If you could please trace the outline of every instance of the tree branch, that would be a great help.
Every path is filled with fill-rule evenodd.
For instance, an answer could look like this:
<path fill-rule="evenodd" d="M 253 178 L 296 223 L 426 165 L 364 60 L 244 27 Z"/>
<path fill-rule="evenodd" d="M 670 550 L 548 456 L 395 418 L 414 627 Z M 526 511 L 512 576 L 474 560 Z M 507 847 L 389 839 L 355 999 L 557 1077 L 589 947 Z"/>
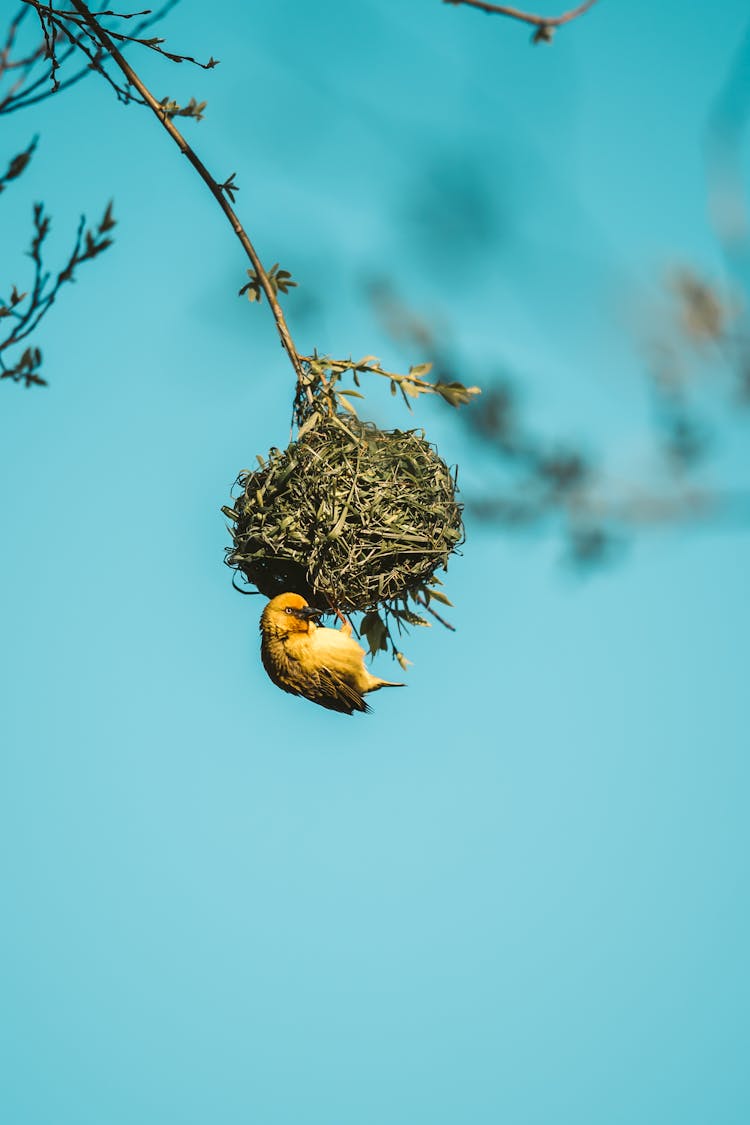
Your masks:
<path fill-rule="evenodd" d="M 25 85 L 36 63 L 44 58 L 46 49 L 44 41 L 31 53 L 22 59 L 10 61 L 10 51 L 23 16 L 34 8 L 28 7 L 22 9 L 9 32 L 4 50 L 0 52 L 0 80 L 6 71 L 22 68 L 22 73 L 8 92 L 0 100 L 0 113 L 13 112 L 47 99 L 54 93 L 67 89 L 92 73 L 94 68 L 87 64 L 66 80 L 59 79 L 56 91 L 50 86 L 48 73 Z M 147 29 L 163 19 L 180 0 L 167 0 L 160 9 L 143 13 L 116 13 L 119 19 L 128 20 L 143 14 L 144 18 L 134 28 L 124 47 L 130 42 L 143 42 L 137 38 Z M 85 50 L 81 35 L 77 38 L 62 29 L 58 29 L 55 55 L 60 66 L 80 48 Z M 69 45 L 61 52 L 57 47 L 66 38 Z"/>
<path fill-rule="evenodd" d="M 82 0 L 71 0 L 72 4 L 95 39 L 113 60 L 126 79 L 139 94 L 206 184 L 224 213 L 253 266 L 259 283 L 268 300 L 282 345 L 293 367 L 298 380 L 303 381 L 304 375 L 300 359 L 272 285 L 256 251 L 238 217 L 226 198 L 221 186 L 214 178 L 176 127 L 162 105 L 153 96 L 117 48 L 112 39 L 99 23 Z"/>
<path fill-rule="evenodd" d="M 85 216 L 80 219 L 73 248 L 64 267 L 53 277 L 43 264 L 44 244 L 50 229 L 50 220 L 41 204 L 34 205 L 34 232 L 29 253 L 34 265 L 34 281 L 30 292 L 19 292 L 15 284 L 7 301 L 0 299 L 0 322 L 7 321 L 9 326 L 6 337 L 0 340 L 0 380 L 10 379 L 16 382 L 25 382 L 26 386 L 47 384 L 38 374 L 43 356 L 38 348 L 28 347 L 16 363 L 9 366 L 4 357 L 5 350 L 15 346 L 32 334 L 54 304 L 61 287 L 74 280 L 75 273 L 82 263 L 91 260 L 111 246 L 111 239 L 107 235 L 115 225 L 110 203 L 97 227 L 86 229 Z"/>
<path fill-rule="evenodd" d="M 558 16 L 543 16 L 531 14 L 509 6 L 491 3 L 484 0 L 444 0 L 444 2 L 457 6 L 462 5 L 467 5 L 488 13 L 502 15 L 532 25 L 543 31 L 549 31 L 570 22 L 580 16 L 593 7 L 597 0 L 586 0 L 578 6 Z M 538 33 L 534 41 L 541 41 L 546 36 Z"/>

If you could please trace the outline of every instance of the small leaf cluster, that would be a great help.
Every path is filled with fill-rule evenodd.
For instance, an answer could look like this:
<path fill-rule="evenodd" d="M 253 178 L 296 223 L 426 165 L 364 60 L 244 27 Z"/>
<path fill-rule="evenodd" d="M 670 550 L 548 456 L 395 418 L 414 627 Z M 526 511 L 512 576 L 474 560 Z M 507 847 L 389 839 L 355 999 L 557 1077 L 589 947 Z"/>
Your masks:
<path fill-rule="evenodd" d="M 240 189 L 235 180 L 236 172 L 232 172 L 228 178 L 223 183 L 219 183 L 218 186 L 221 191 L 226 194 L 231 203 L 234 204 L 236 194 Z"/>
<path fill-rule="evenodd" d="M 456 407 L 470 402 L 482 392 L 478 386 L 466 386 L 456 381 L 447 382 L 440 380 L 432 382 L 425 378 L 432 370 L 432 363 L 424 363 L 410 367 L 406 375 L 385 370 L 375 356 L 367 355 L 357 361 L 350 359 L 334 359 L 314 352 L 311 356 L 300 357 L 303 365 L 303 375 L 300 381 L 301 388 L 313 388 L 316 394 L 321 392 L 328 405 L 328 413 L 334 413 L 339 408 L 352 415 L 357 416 L 357 411 L 352 399 L 364 399 L 359 390 L 338 389 L 338 385 L 343 376 L 350 374 L 356 387 L 361 387 L 360 375 L 374 374 L 389 380 L 391 393 L 396 396 L 399 392 L 408 409 L 412 411 L 412 400 L 426 394 L 437 395 L 450 405 Z M 298 393 L 298 411 L 305 415 L 304 398 Z M 301 426 L 309 425 L 309 417 L 297 419 Z"/>
<path fill-rule="evenodd" d="M 661 298 L 651 298 L 644 315 L 646 353 L 655 427 L 645 436 L 654 443 L 658 469 L 645 479 L 640 469 L 630 480 L 619 471 L 616 478 L 607 471 L 604 455 L 595 456 L 585 439 L 551 436 L 534 425 L 522 409 L 521 383 L 499 365 L 494 376 L 483 371 L 486 390 L 474 409 L 460 414 L 470 432 L 473 458 L 482 466 L 481 483 L 465 503 L 469 512 L 508 531 L 546 530 L 560 537 L 565 562 L 581 570 L 604 564 L 619 556 L 625 544 L 644 526 L 656 527 L 671 522 L 686 523 L 708 517 L 730 519 L 746 504 L 738 493 L 720 493 L 697 478 L 717 437 L 715 413 L 717 404 L 708 402 L 709 372 L 722 375 L 721 386 L 729 387 L 734 407 L 750 406 L 750 319 L 739 295 L 683 267 L 672 271 Z M 386 282 L 370 288 L 370 296 L 384 328 L 396 343 L 406 342 L 426 350 L 442 383 L 450 384 L 453 372 L 466 370 L 467 359 L 451 352 L 430 324 L 415 314 Z"/>
<path fill-rule="evenodd" d="M 204 116 L 204 111 L 207 105 L 207 101 L 198 102 L 194 97 L 191 97 L 187 105 L 181 106 L 175 101 L 167 97 L 160 100 L 159 104 L 165 117 L 171 120 L 176 117 L 192 118 L 197 121 L 203 120 Z"/>
<path fill-rule="evenodd" d="M 541 43 L 549 44 L 553 42 L 555 28 L 552 24 L 540 23 L 535 29 L 531 36 L 531 44 L 538 45 Z"/>
<path fill-rule="evenodd" d="M 27 387 L 34 385 L 47 385 L 47 380 L 41 377 L 38 372 L 42 362 L 42 354 L 39 348 L 33 347 L 27 347 L 13 366 L 7 367 L 4 363 L 0 363 L 0 379 L 9 379 L 16 382 L 22 383 Z"/>
<path fill-rule="evenodd" d="M 430 604 L 433 600 L 444 606 L 452 607 L 452 603 L 444 593 L 435 588 L 443 584 L 435 574 L 411 588 L 404 597 L 387 603 L 379 609 L 371 610 L 364 614 L 359 625 L 359 632 L 366 639 L 370 656 L 374 656 L 381 651 L 385 652 L 389 650 L 405 672 L 411 663 L 404 655 L 393 634 L 392 625 L 400 636 L 409 626 L 429 627 L 432 623 L 413 609 L 411 602 L 423 608 L 444 626 L 454 631 L 453 627 Z"/>
<path fill-rule="evenodd" d="M 297 286 L 297 282 L 293 281 L 290 271 L 280 268 L 278 263 L 274 263 L 269 271 L 263 271 L 274 295 L 277 296 L 279 292 L 288 293 L 289 289 Z M 260 303 L 263 291 L 261 276 L 253 269 L 247 269 L 249 281 L 239 289 L 238 295 L 242 297 L 246 292 L 251 302 L 257 301 Z M 228 182 L 220 186 L 228 193 L 239 190 L 232 182 L 234 176 L 234 172 Z"/>

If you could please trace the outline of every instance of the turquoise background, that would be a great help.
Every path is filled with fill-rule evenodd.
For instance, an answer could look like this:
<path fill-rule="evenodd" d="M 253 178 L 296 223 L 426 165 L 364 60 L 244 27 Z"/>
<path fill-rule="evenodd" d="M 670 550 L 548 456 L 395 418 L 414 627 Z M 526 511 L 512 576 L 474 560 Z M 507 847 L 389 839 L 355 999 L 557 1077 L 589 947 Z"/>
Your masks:
<path fill-rule="evenodd" d="M 424 629 L 407 639 L 409 689 L 373 696 L 374 715 L 344 718 L 278 692 L 258 661 L 259 599 L 238 597 L 222 562 L 227 533 L 219 510 L 239 469 L 287 439 L 292 383 L 267 310 L 236 299 L 247 264 L 213 200 L 153 119 L 91 78 L 43 105 L 2 119 L 2 160 L 42 133 L 32 166 L 0 199 L 3 289 L 24 285 L 32 199 L 44 198 L 55 220 L 50 262 L 62 261 L 81 209 L 96 218 L 114 195 L 117 245 L 80 274 L 39 330 L 49 388 L 0 387 L 3 533 L 0 755 L 0 1119 L 10 1125 L 201 1125 L 218 1121 L 268 1125 L 743 1125 L 750 1119 L 747 690 L 750 540 L 746 527 L 672 527 L 642 534 L 617 565 L 582 582 L 562 565 L 556 535 L 510 535 L 470 521 L 466 546 L 446 580 L 458 633 Z M 130 54 L 159 96 L 208 98 L 206 121 L 183 128 L 218 179 L 237 171 L 237 208 L 265 262 L 280 261 L 301 284 L 284 302 L 298 347 L 341 355 L 375 353 L 396 370 L 424 358 L 388 339 L 364 294 L 368 278 L 387 277 L 414 310 L 438 323 L 476 382 L 508 368 L 523 382 L 528 417 L 621 466 L 649 467 L 650 404 L 627 313 L 677 260 L 721 278 L 721 258 L 707 218 L 702 142 L 707 114 L 746 31 L 747 5 L 604 0 L 546 47 L 530 48 L 525 27 L 435 0 L 202 5 L 186 0 L 167 19 L 168 48 L 222 60 L 211 73 Z M 442 404 L 418 403 L 416 417 L 460 471 L 465 492 L 479 489 L 485 471 L 455 414 Z M 747 481 L 746 429 L 722 441 L 708 481 Z M 372 392 L 369 413 L 383 424 L 407 424 L 406 412 Z M 391 677 L 396 668 L 381 655 L 374 669 Z"/>

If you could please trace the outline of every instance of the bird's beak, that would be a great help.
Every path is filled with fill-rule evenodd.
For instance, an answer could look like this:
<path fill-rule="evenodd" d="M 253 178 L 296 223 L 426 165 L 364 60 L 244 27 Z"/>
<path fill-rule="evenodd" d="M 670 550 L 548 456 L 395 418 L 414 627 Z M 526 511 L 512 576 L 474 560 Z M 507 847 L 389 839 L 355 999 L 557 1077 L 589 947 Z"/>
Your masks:
<path fill-rule="evenodd" d="M 322 616 L 322 611 L 312 606 L 306 606 L 295 610 L 295 614 L 299 617 L 305 619 L 318 619 Z"/>

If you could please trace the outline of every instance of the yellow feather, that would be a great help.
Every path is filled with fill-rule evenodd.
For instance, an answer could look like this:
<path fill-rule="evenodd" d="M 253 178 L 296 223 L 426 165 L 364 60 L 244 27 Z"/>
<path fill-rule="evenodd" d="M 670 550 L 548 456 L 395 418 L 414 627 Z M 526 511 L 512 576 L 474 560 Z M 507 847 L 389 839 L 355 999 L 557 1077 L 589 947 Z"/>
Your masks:
<path fill-rule="evenodd" d="M 326 708 L 349 714 L 354 710 L 365 711 L 369 709 L 362 698 L 366 693 L 388 686 L 405 686 L 380 679 L 371 674 L 364 665 L 365 650 L 351 637 L 351 626 L 344 624 L 340 630 L 317 625 L 311 617 L 315 615 L 301 595 L 286 592 L 269 601 L 261 617 L 261 655 L 264 666 L 273 682 L 285 691 L 303 696 Z"/>

